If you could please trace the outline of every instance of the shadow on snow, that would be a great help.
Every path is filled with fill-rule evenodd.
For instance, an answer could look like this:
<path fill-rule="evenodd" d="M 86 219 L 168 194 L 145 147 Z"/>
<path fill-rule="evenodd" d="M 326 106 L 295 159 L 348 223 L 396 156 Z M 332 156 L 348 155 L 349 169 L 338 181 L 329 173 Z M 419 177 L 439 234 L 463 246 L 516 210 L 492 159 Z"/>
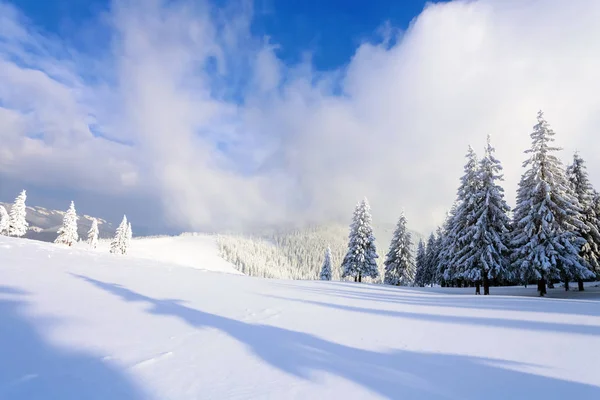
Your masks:
<path fill-rule="evenodd" d="M 93 356 L 76 351 L 54 346 L 42 338 L 43 331 L 59 323 L 57 319 L 30 317 L 26 315 L 28 293 L 15 288 L 0 285 L 0 399 L 24 399 L 31 400 L 46 399 L 75 400 L 90 399 L 133 400 L 147 398 L 122 372 Z"/>
<path fill-rule="evenodd" d="M 411 305 L 422 306 L 480 309 L 493 309 L 507 311 L 523 311 L 592 316 L 600 316 L 600 291 L 571 292 L 576 299 L 543 298 L 508 295 L 476 296 L 470 293 L 459 292 L 455 294 L 448 294 L 447 288 L 445 292 L 415 288 L 406 288 L 390 286 L 362 284 L 350 284 L 342 282 L 317 282 L 325 285 L 304 286 L 272 281 L 272 285 L 284 287 L 292 287 L 296 290 L 300 290 L 312 293 L 342 298 Z M 550 295 L 553 290 L 563 293 L 565 289 L 549 289 Z M 349 285 L 354 285 L 350 289 Z"/>
<path fill-rule="evenodd" d="M 119 285 L 103 282 L 79 275 L 73 275 L 128 302 L 138 302 L 147 305 L 146 312 L 155 315 L 176 317 L 195 328 L 215 328 L 244 344 L 257 356 L 275 368 L 303 379 L 317 381 L 317 373 L 329 373 L 346 379 L 388 398 L 430 399 L 445 398 L 478 399 L 482 397 L 489 399 L 499 399 L 522 398 L 526 396 L 543 397 L 547 399 L 563 399 L 575 393 L 582 398 L 600 398 L 600 387 L 546 377 L 514 370 L 528 365 L 502 360 L 444 354 L 415 352 L 399 350 L 388 352 L 380 352 L 350 347 L 325 340 L 313 335 L 262 324 L 250 324 L 187 307 L 181 300 L 152 298 L 135 292 Z"/>

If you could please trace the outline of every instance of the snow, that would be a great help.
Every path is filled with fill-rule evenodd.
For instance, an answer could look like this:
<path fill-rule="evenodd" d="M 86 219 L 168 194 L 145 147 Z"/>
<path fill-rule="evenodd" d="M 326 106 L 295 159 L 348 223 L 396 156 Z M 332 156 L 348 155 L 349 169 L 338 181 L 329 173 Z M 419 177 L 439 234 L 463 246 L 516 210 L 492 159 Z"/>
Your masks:
<path fill-rule="evenodd" d="M 143 238 L 144 239 L 133 238 L 131 242 L 127 257 L 132 257 L 160 261 L 174 265 L 194 268 L 209 271 L 225 272 L 232 274 L 242 274 L 232 264 L 226 261 L 219 256 L 215 237 L 211 235 L 200 234 L 196 235 L 190 235 Z M 99 242 L 98 251 L 103 252 L 108 252 L 110 243 L 103 240 Z"/>
<path fill-rule="evenodd" d="M 271 280 L 206 270 L 219 268 L 217 251 L 209 236 L 133 240 L 131 255 L 123 256 L 97 251 L 0 236 L 0 399 L 359 399 L 382 398 L 430 399 L 600 398 L 600 288 L 590 284 L 585 292 L 564 293 L 560 288 L 548 290 L 548 298 L 536 298 L 536 287 L 493 288 L 492 296 L 471 296 L 473 289 L 409 288 L 339 282 Z M 165 262 L 170 257 L 180 257 L 177 262 Z"/>

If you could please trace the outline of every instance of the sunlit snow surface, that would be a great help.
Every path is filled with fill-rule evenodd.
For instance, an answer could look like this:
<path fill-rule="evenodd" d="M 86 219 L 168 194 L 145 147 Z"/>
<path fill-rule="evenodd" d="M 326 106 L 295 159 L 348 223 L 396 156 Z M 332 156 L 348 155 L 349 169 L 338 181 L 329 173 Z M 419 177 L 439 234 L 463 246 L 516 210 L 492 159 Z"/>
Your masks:
<path fill-rule="evenodd" d="M 572 292 L 565 299 L 563 289 L 550 290 L 548 299 L 535 298 L 535 288 L 492 288 L 492 297 L 472 296 L 472 289 L 411 289 L 337 282 L 264 280 L 234 274 L 231 266 L 219 260 L 209 237 L 185 238 L 191 247 L 195 239 L 204 253 L 193 266 L 193 257 L 168 263 L 164 245 L 161 261 L 89 251 L 84 248 L 69 249 L 56 245 L 0 236 L 0 399 L 354 399 L 377 398 L 410 399 L 600 399 L 600 288 L 590 286 L 584 293 Z M 171 240 L 173 252 L 182 251 L 182 244 Z"/>

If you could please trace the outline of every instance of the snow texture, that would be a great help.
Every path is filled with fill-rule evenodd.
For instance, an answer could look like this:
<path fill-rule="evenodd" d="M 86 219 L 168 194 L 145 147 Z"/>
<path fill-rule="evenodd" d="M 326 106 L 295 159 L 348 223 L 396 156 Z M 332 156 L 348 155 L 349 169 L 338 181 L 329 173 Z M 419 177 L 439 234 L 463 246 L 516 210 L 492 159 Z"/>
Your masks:
<path fill-rule="evenodd" d="M 576 231 L 586 229 L 581 216 L 581 207 L 568 182 L 564 167 L 555 154 L 560 148 L 552 146 L 554 133 L 540 111 L 538 115 L 538 122 L 531 133 L 532 147 L 526 151 L 530 158 L 522 164 L 527 169 L 520 181 L 517 193 L 517 204 L 514 211 L 513 236 L 512 242 L 513 252 L 513 267 L 523 282 L 540 279 L 559 279 L 563 281 L 591 278 L 595 276 L 580 256 L 580 249 L 585 245 L 585 241 Z"/>
<path fill-rule="evenodd" d="M 10 222 L 9 220 L 10 218 L 4 206 L 0 205 L 0 235 L 8 235 L 9 231 Z"/>
<path fill-rule="evenodd" d="M 28 226 L 28 222 L 26 220 L 26 192 L 24 189 L 18 196 L 15 200 L 12 206 L 10 211 L 9 226 L 9 236 L 21 237 L 25 235 L 27 231 Z"/>
<path fill-rule="evenodd" d="M 110 247 L 110 253 L 123 255 L 127 254 L 128 249 L 128 245 L 130 241 L 130 226 L 125 215 L 124 215 L 123 219 L 116 231 Z"/>
<path fill-rule="evenodd" d="M 92 218 L 92 224 L 89 231 L 88 230 L 87 242 L 90 247 L 90 248 L 95 249 L 97 248 L 99 235 L 98 222 L 96 218 Z"/>
<path fill-rule="evenodd" d="M 372 227 L 372 218 L 370 212 L 370 207 L 367 199 L 365 198 L 357 205 L 355 209 L 352 223 L 350 227 L 348 250 L 346 255 L 342 263 L 343 272 L 341 277 L 353 277 L 361 281 L 363 277 L 377 278 L 379 275 L 378 267 L 376 261 L 378 257 Z"/>
<path fill-rule="evenodd" d="M 78 217 L 74 206 L 74 202 L 72 201 L 69 208 L 65 214 L 63 219 L 63 223 L 57 232 L 58 236 L 55 241 L 55 243 L 71 246 L 78 241 L 79 237 L 78 238 L 77 225 Z"/>
<path fill-rule="evenodd" d="M 414 283 L 415 273 L 415 266 L 412 253 L 412 241 L 411 234 L 406 230 L 407 220 L 403 211 L 397 224 L 384 264 L 385 268 L 384 283 L 391 285 L 410 285 Z"/>
<path fill-rule="evenodd" d="M 427 284 L 426 281 L 427 270 L 426 249 L 425 244 L 423 240 L 419 240 L 415 262 L 416 266 L 416 270 L 414 284 L 423 287 Z"/>
<path fill-rule="evenodd" d="M 506 277 L 508 273 L 508 256 L 509 250 L 507 245 L 510 222 L 508 214 L 510 210 L 504 198 L 503 188 L 497 183 L 503 179 L 501 163 L 494 157 L 494 150 L 488 137 L 485 154 L 481 161 L 477 175 L 478 185 L 470 185 L 478 191 L 467 197 L 472 199 L 473 224 L 467 226 L 463 236 L 464 247 L 457 252 L 456 263 L 460 272 L 457 276 L 470 282 L 488 282 L 494 279 Z"/>
<path fill-rule="evenodd" d="M 330 247 L 327 247 L 326 252 L 325 250 L 324 260 L 320 275 L 320 279 L 323 280 L 331 280 L 332 278 L 332 268 L 331 255 L 331 251 Z"/>
<path fill-rule="evenodd" d="M 567 169 L 567 177 L 573 191 L 579 202 L 581 209 L 581 216 L 584 227 L 577 230 L 579 234 L 586 242 L 581 249 L 580 254 L 590 269 L 600 273 L 600 241 L 599 222 L 594 200 L 595 196 L 594 190 L 589 180 L 584 160 L 575 152 L 573 159 L 573 163 Z"/>
<path fill-rule="evenodd" d="M 471 242 L 474 238 L 475 232 L 472 228 L 476 225 L 476 210 L 481 186 L 479 161 L 473 148 L 469 145 L 466 157 L 467 161 L 464 168 L 464 174 L 461 178 L 461 183 L 457 192 L 457 198 L 454 209 L 450 215 L 442 235 L 440 250 L 438 260 L 429 260 L 428 264 L 435 263 L 435 272 L 426 276 L 431 280 L 427 283 L 434 283 L 438 277 L 446 281 L 451 281 L 461 278 L 464 272 L 465 265 L 460 260 L 469 256 Z M 428 258 L 432 251 L 428 242 Z M 443 276 L 440 275 L 443 269 Z"/>
<path fill-rule="evenodd" d="M 600 399 L 600 358 L 593 352 L 600 347 L 600 288 L 588 284 L 585 292 L 549 289 L 547 298 L 538 298 L 534 287 L 496 288 L 493 296 L 471 296 L 471 289 L 412 288 L 324 281 L 280 281 L 204 271 L 132 256 L 137 245 L 146 248 L 163 246 L 163 255 L 178 253 L 168 246 L 201 238 L 182 238 L 133 240 L 130 257 L 115 257 L 105 252 L 91 250 L 86 246 L 68 248 L 26 240 L 0 236 L 0 398 L 13 400 L 46 399 L 76 400 L 203 399 L 477 399 L 500 400 L 525 398 L 556 399 Z M 210 252 L 202 260 L 218 258 L 215 243 L 202 249 Z"/>

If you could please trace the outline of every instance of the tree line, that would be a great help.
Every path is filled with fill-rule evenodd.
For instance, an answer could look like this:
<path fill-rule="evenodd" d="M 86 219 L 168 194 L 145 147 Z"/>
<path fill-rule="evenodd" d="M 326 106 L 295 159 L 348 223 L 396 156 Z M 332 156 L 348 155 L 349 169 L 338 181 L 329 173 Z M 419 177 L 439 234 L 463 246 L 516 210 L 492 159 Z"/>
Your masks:
<path fill-rule="evenodd" d="M 456 287 L 474 286 L 478 295 L 482 285 L 486 296 L 490 293 L 490 286 L 537 283 L 539 295 L 545 295 L 548 287 L 562 281 L 569 291 L 569 282 L 577 281 L 579 290 L 584 290 L 583 281 L 597 279 L 600 274 L 600 195 L 590 183 L 584 161 L 578 153 L 574 154 L 572 164 L 565 168 L 556 154 L 561 149 L 553 145 L 555 134 L 540 110 L 531 135 L 531 147 L 525 151 L 527 158 L 523 164 L 524 172 L 518 185 L 516 207 L 512 211 L 505 201 L 504 190 L 500 184 L 503 179 L 501 162 L 497 159 L 489 135 L 482 159 L 469 146 L 456 200 L 451 208 L 443 225 L 430 235 L 426 244 L 420 239 L 413 262 L 411 235 L 407 230 L 405 215 L 400 217 L 386 257 L 383 283 L 394 285 L 436 285 Z M 378 257 L 372 230 L 369 202 L 365 198 L 355 209 L 349 236 L 347 253 L 342 262 L 342 278 L 349 277 L 359 282 L 365 277 L 377 278 L 379 274 L 375 262 Z M 326 280 L 331 279 L 331 258 L 327 251 L 320 278 Z"/>
<path fill-rule="evenodd" d="M 26 190 L 23 190 L 17 197 L 10 208 L 10 213 L 7 212 L 4 206 L 0 205 L 0 235 L 19 237 L 23 237 L 27 232 L 29 225 L 26 219 Z M 71 246 L 80 240 L 77 227 L 77 222 L 79 218 L 76 212 L 74 202 L 71 201 L 69 208 L 64 215 L 62 224 L 57 233 L 58 235 L 54 243 Z M 132 228 L 125 215 L 122 221 L 118 227 L 112 240 L 110 246 L 110 253 L 119 254 L 127 254 L 132 237 Z M 99 232 L 97 219 L 93 217 L 91 227 L 87 234 L 87 243 L 91 249 L 97 248 Z"/>
<path fill-rule="evenodd" d="M 486 295 L 492 285 L 537 284 L 540 296 L 546 295 L 548 287 L 560 282 L 564 283 L 565 290 L 569 290 L 569 282 L 577 281 L 579 290 L 584 290 L 583 281 L 597 279 L 600 273 L 600 196 L 590 183 L 584 161 L 578 153 L 574 154 L 572 164 L 565 168 L 556 154 L 560 149 L 553 144 L 555 134 L 540 110 L 531 135 L 531 147 L 525 151 L 527 157 L 523 164 L 524 172 L 519 182 L 515 208 L 511 211 L 504 198 L 504 191 L 500 184 L 503 179 L 501 162 L 495 157 L 489 136 L 483 157 L 480 161 L 472 148 L 468 149 L 464 171 L 455 201 L 443 225 L 430 235 L 427 244 L 419 243 L 416 258 L 417 267 L 415 284 L 421 286 L 436 284 L 443 286 L 475 286 L 478 294 L 482 285 Z"/>

